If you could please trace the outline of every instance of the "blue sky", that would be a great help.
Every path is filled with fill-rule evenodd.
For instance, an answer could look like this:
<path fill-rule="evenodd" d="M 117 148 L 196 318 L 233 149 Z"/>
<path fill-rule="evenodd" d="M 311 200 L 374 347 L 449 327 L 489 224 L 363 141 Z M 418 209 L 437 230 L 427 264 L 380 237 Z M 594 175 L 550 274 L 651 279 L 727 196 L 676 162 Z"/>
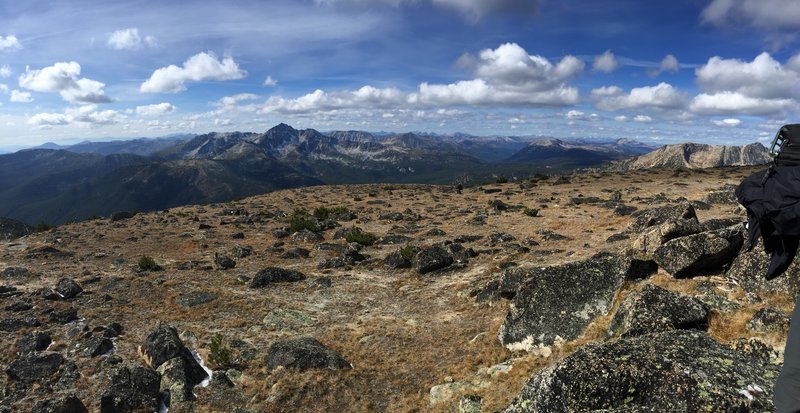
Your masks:
<path fill-rule="evenodd" d="M 216 131 L 263 131 L 280 122 L 323 130 L 464 132 L 479 135 L 543 135 L 559 137 L 632 138 L 653 143 L 696 142 L 737 144 L 769 140 L 782 123 L 800 123 L 800 0 L 690 0 L 656 1 L 612 0 L 360 0 L 182 1 L 178 2 L 89 0 L 24 2 L 0 0 L 0 147 L 43 143 Z"/>

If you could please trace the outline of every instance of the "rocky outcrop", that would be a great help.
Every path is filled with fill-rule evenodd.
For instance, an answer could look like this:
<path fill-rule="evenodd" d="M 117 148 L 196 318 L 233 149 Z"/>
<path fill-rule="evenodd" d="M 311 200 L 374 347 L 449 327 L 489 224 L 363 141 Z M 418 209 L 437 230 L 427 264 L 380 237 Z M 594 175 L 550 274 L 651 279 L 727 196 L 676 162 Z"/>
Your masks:
<path fill-rule="evenodd" d="M 30 383 L 51 375 L 57 371 L 65 361 L 64 357 L 60 353 L 50 352 L 43 352 L 41 353 L 31 353 L 25 354 L 16 359 L 7 367 L 6 372 L 8 376 L 26 383 Z"/>
<path fill-rule="evenodd" d="M 511 349 L 532 351 L 550 346 L 559 341 L 576 339 L 595 317 L 605 315 L 611 310 L 616 293 L 626 279 L 631 276 L 631 259 L 607 253 L 600 253 L 586 260 L 540 269 L 535 269 L 526 277 L 517 291 L 510 306 L 509 312 L 498 334 L 498 338 L 503 345 Z"/>
<path fill-rule="evenodd" d="M 32 413 L 88 413 L 88 411 L 83 403 L 74 395 L 67 395 L 65 396 L 57 397 L 38 401 L 34 406 Z"/>
<path fill-rule="evenodd" d="M 35 229 L 32 227 L 22 222 L 8 218 L 0 217 L 0 241 L 9 241 L 33 233 Z"/>
<path fill-rule="evenodd" d="M 640 291 L 632 293 L 623 301 L 609 327 L 609 334 L 624 337 L 629 337 L 677 329 L 693 329 L 706 330 L 708 326 L 709 310 L 701 301 L 691 297 L 683 296 L 654 285 L 648 284 Z"/>
<path fill-rule="evenodd" d="M 715 341 L 705 333 L 694 330 L 674 330 L 620 340 L 606 344 L 584 346 L 568 357 L 532 377 L 519 396 L 505 412 L 510 413 L 534 412 L 627 411 L 661 412 L 670 411 L 692 412 L 703 411 L 727 412 L 738 411 L 773 411 L 772 390 L 778 371 L 768 367 Z"/>
<path fill-rule="evenodd" d="M 141 347 L 140 351 L 148 364 L 157 370 L 161 375 L 161 388 L 170 392 L 171 401 L 193 400 L 194 396 L 192 392 L 193 388 L 209 377 L 205 370 L 195 359 L 189 350 L 184 345 L 175 328 L 161 325 L 150 333 Z"/>
<path fill-rule="evenodd" d="M 451 254 L 441 245 L 435 245 L 421 249 L 414 258 L 414 266 L 417 272 L 421 274 L 424 274 L 445 268 L 453 264 L 454 260 Z"/>
<path fill-rule="evenodd" d="M 276 267 L 268 267 L 259 271 L 252 279 L 249 286 L 251 288 L 262 288 L 270 284 L 278 282 L 294 282 L 306 279 L 306 277 L 302 272 Z"/>
<path fill-rule="evenodd" d="M 634 241 L 631 247 L 634 253 L 641 257 L 652 259 L 655 250 L 665 243 L 673 239 L 694 234 L 700 232 L 701 228 L 696 218 L 692 219 L 682 219 L 672 220 L 646 228 Z"/>
<path fill-rule="evenodd" d="M 667 242 L 655 250 L 653 254 L 654 261 L 663 269 L 676 278 L 682 278 L 691 277 L 703 271 L 716 270 L 731 262 L 736 256 L 744 242 L 744 229 L 742 225 L 737 225 L 720 230 L 703 232 L 698 234 L 677 238 Z"/>
<path fill-rule="evenodd" d="M 109 384 L 102 394 L 100 405 L 100 413 L 152 412 L 159 411 L 160 401 L 160 375 L 154 370 L 145 366 L 135 365 L 126 365 L 113 369 L 109 374 Z"/>
<path fill-rule="evenodd" d="M 291 339 L 275 342 L 270 346 L 267 357 L 267 364 L 269 369 L 274 369 L 280 366 L 288 368 L 303 370 L 316 368 L 336 370 L 343 369 L 351 369 L 352 365 L 336 352 L 328 348 L 312 337 L 304 337 L 302 338 Z"/>
<path fill-rule="evenodd" d="M 695 209 L 691 204 L 687 203 L 680 203 L 682 204 L 668 205 L 636 211 L 632 214 L 633 220 L 625 232 L 632 233 L 639 233 L 646 228 L 656 225 L 662 224 L 671 221 L 681 220 L 698 221 Z"/>
<path fill-rule="evenodd" d="M 800 264 L 795 260 L 784 273 L 770 281 L 765 278 L 769 266 L 770 256 L 764 252 L 762 243 L 758 242 L 751 251 L 743 251 L 734 259 L 725 275 L 735 281 L 744 289 L 749 292 L 771 292 L 784 293 L 794 296 L 800 294 Z"/>
<path fill-rule="evenodd" d="M 609 169 L 613 171 L 627 171 L 652 168 L 683 169 L 698 169 L 725 166 L 736 166 L 757 165 L 771 162 L 767 149 L 759 143 L 755 143 L 743 146 L 712 145 L 691 143 L 682 144 L 666 145 L 647 154 L 614 163 Z"/>

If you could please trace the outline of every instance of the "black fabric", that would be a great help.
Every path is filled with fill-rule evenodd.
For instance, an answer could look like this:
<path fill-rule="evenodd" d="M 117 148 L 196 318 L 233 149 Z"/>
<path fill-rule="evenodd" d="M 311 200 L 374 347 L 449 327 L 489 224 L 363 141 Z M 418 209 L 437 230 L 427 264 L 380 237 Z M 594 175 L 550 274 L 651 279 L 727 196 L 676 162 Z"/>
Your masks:
<path fill-rule="evenodd" d="M 800 242 L 800 167 L 786 165 L 772 165 L 768 170 L 755 173 L 744 179 L 736 190 L 737 200 L 747 209 L 749 234 L 748 251 L 752 249 L 760 235 L 766 252 L 771 255 L 770 265 L 765 277 L 770 280 L 783 273 L 790 265 L 798 249 Z"/>

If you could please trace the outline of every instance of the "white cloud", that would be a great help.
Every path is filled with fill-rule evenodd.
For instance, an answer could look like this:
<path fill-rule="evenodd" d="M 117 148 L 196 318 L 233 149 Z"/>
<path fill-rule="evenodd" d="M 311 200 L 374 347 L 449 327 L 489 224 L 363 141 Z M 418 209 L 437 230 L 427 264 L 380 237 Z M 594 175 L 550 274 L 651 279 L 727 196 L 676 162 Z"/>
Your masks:
<path fill-rule="evenodd" d="M 273 79 L 271 75 L 264 80 L 263 85 L 264 86 L 275 86 L 278 84 L 277 80 Z"/>
<path fill-rule="evenodd" d="M 155 46 L 157 42 L 156 38 L 152 36 L 146 36 L 143 38 L 140 36 L 137 28 L 126 28 L 128 29 L 117 30 L 110 34 L 107 43 L 110 48 L 118 50 L 135 50 L 140 49 L 145 46 Z"/>
<path fill-rule="evenodd" d="M 608 73 L 612 72 L 617 69 L 620 65 L 615 56 L 609 49 L 601 55 L 595 57 L 593 64 L 593 69 L 597 71 Z"/>
<path fill-rule="evenodd" d="M 679 63 L 676 57 L 670 54 L 662 58 L 659 69 L 663 72 L 674 72 L 672 73 L 678 72 L 680 68 Z"/>
<path fill-rule="evenodd" d="M 711 57 L 707 63 L 696 70 L 696 79 L 699 86 L 706 92 L 712 93 L 726 91 L 737 92 L 750 97 L 759 98 L 789 98 L 798 94 L 797 88 L 800 83 L 800 72 L 794 69 L 794 61 L 784 67 L 771 57 L 769 53 L 763 52 L 751 62 L 746 62 L 736 59 L 723 59 L 719 57 Z"/>
<path fill-rule="evenodd" d="M 736 127 L 740 126 L 743 122 L 739 119 L 733 118 L 726 118 L 728 119 L 716 120 L 712 120 L 712 123 L 717 126 L 726 127 Z"/>
<path fill-rule="evenodd" d="M 653 119 L 649 116 L 645 115 L 638 115 L 633 118 L 633 121 L 637 122 L 646 123 L 652 122 Z"/>
<path fill-rule="evenodd" d="M 240 68 L 230 55 L 220 61 L 212 52 L 202 52 L 191 57 L 180 67 L 172 65 L 155 70 L 149 79 L 141 84 L 140 91 L 147 93 L 176 93 L 186 90 L 185 82 L 192 81 L 205 81 L 214 80 L 218 81 L 243 79 L 248 73 Z"/>
<path fill-rule="evenodd" d="M 42 128 L 52 128 L 53 126 L 74 125 L 89 127 L 100 125 L 105 125 L 116 124 L 124 121 L 127 117 L 119 112 L 112 110 L 97 111 L 97 105 L 91 104 L 77 107 L 67 108 L 63 114 L 55 113 L 41 113 L 31 116 L 27 121 L 28 124 Z"/>
<path fill-rule="evenodd" d="M 740 93 L 726 91 L 713 94 L 701 94 L 695 97 L 690 104 L 689 109 L 693 112 L 706 115 L 718 115 L 735 114 L 759 116 L 769 116 L 781 113 L 797 107 L 797 103 L 791 99 L 771 99 L 755 98 L 744 95 Z"/>
<path fill-rule="evenodd" d="M 23 47 L 15 35 L 9 35 L 7 36 L 0 36 L 0 51 L 14 51 L 22 49 Z"/>
<path fill-rule="evenodd" d="M 7 78 L 11 76 L 13 72 L 12 71 L 9 65 L 2 65 L 4 66 L 0 67 L 0 77 L 5 78 Z"/>
<path fill-rule="evenodd" d="M 140 116 L 160 116 L 172 113 L 177 109 L 171 104 L 166 102 L 162 102 L 162 103 L 136 107 L 136 114 Z"/>
<path fill-rule="evenodd" d="M 567 119 L 572 121 L 577 120 L 588 120 L 590 121 L 599 120 L 599 115 L 595 113 L 589 114 L 588 115 L 581 111 L 575 110 L 571 110 L 565 115 Z"/>
<path fill-rule="evenodd" d="M 614 118 L 614 120 L 620 122 L 624 122 L 628 120 L 628 117 L 624 115 L 619 115 Z"/>
<path fill-rule="evenodd" d="M 27 123 L 34 126 L 43 127 L 65 125 L 69 124 L 70 122 L 67 116 L 63 114 L 51 113 L 41 113 L 34 115 L 27 120 Z"/>
<path fill-rule="evenodd" d="M 704 21 L 718 26 L 741 25 L 747 25 L 770 30 L 781 28 L 800 28 L 800 3 L 795 0 L 713 0 L 702 12 L 701 16 Z"/>
<path fill-rule="evenodd" d="M 704 93 L 695 97 L 689 108 L 695 112 L 705 114 L 764 115 L 775 116 L 797 107 L 800 89 L 800 59 L 797 55 L 793 57 L 784 65 L 773 59 L 767 52 L 759 54 L 751 63 L 735 59 L 725 59 L 718 57 L 711 57 L 707 63 L 696 70 L 696 81 Z"/>
<path fill-rule="evenodd" d="M 10 96 L 9 101 L 19 103 L 28 103 L 34 101 L 30 93 L 26 92 L 22 92 L 15 89 L 10 92 Z"/>
<path fill-rule="evenodd" d="M 6 94 L 10 93 L 9 87 L 8 86 L 4 84 L 0 84 L 0 92 Z"/>
<path fill-rule="evenodd" d="M 103 89 L 105 85 L 101 82 L 85 78 L 79 78 L 81 67 L 77 62 L 59 62 L 51 66 L 36 70 L 26 67 L 26 71 L 19 78 L 19 87 L 38 92 L 59 92 L 63 99 L 70 102 L 99 103 L 104 103 L 112 101 L 104 93 Z"/>
<path fill-rule="evenodd" d="M 214 125 L 217 126 L 229 126 L 233 124 L 234 123 L 230 120 L 232 119 L 220 119 L 218 118 L 214 120 Z"/>
<path fill-rule="evenodd" d="M 662 82 L 655 86 L 650 86 L 631 89 L 630 93 L 626 93 L 620 88 L 616 86 L 604 87 L 592 90 L 590 97 L 596 107 L 602 110 L 613 111 L 621 109 L 650 108 L 672 109 L 684 106 L 686 99 L 683 93 L 680 92 L 669 84 Z"/>
<path fill-rule="evenodd" d="M 380 89 L 368 85 L 353 91 L 329 92 L 318 90 L 295 99 L 286 99 L 277 95 L 268 99 L 260 112 L 301 113 L 341 109 L 368 108 L 423 108 L 441 106 L 484 106 L 488 107 L 509 106 L 535 107 L 572 105 L 580 101 L 577 88 L 569 86 L 566 82 L 584 69 L 584 62 L 572 56 L 567 56 L 555 65 L 543 57 L 529 54 L 517 44 L 507 42 L 496 49 L 484 49 L 478 56 L 464 55 L 458 62 L 474 73 L 475 78 L 448 84 L 421 83 L 416 92 L 405 93 L 395 88 Z"/>

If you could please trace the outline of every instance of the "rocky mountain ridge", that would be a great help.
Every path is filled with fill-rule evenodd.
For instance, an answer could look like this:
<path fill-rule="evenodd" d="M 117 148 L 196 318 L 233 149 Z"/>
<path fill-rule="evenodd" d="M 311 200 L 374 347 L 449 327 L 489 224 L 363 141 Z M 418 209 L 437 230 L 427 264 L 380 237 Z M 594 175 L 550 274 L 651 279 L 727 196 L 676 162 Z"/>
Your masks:
<path fill-rule="evenodd" d="M 758 167 L 703 170 L 650 170 L 634 174 L 600 172 L 471 187 L 385 184 L 311 187 L 279 191 L 226 203 L 178 207 L 153 213 L 125 214 L 70 224 L 0 244 L 0 271 L 3 275 L 0 364 L 4 369 L 0 410 L 36 412 L 68 407 L 76 411 L 151 411 L 166 403 L 170 411 L 309 412 L 350 411 L 514 412 L 623 411 L 768 411 L 795 294 L 800 286 L 798 265 L 773 282 L 762 280 L 769 259 L 758 246 L 751 252 L 742 251 L 744 214 L 732 198 L 733 187 Z"/>
<path fill-rule="evenodd" d="M 759 143 L 755 143 L 741 146 L 711 145 L 692 143 L 683 143 L 685 144 L 666 145 L 644 155 L 616 162 L 608 169 L 616 171 L 624 171 L 654 168 L 669 168 L 674 169 L 683 168 L 692 169 L 711 168 L 725 166 L 734 166 L 757 165 L 770 162 L 771 158 L 766 148 Z"/>

